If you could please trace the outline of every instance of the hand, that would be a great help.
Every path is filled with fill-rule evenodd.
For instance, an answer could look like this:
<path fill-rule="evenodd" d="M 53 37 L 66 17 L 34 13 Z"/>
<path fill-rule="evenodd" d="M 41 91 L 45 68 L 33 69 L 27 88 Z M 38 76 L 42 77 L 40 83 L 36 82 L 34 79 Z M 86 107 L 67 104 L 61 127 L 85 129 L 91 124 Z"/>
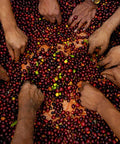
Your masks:
<path fill-rule="evenodd" d="M 120 54 L 120 45 L 115 47 L 114 47 L 111 49 L 110 50 L 107 55 L 103 60 L 98 63 L 100 66 L 105 66 L 105 68 L 109 68 L 113 66 L 119 65 L 120 63 L 120 58 L 119 60 Z"/>
<path fill-rule="evenodd" d="M 43 101 L 44 99 L 44 95 L 42 94 L 41 90 L 38 89 L 37 86 L 33 85 L 28 82 L 25 82 L 21 89 L 19 96 L 19 107 L 26 108 L 30 108 L 28 109 L 34 108 L 32 109 L 37 110 Z"/>
<path fill-rule="evenodd" d="M 61 24 L 62 19 L 59 5 L 57 1 L 58 0 L 40 0 L 38 10 L 39 8 L 39 13 L 45 17 L 45 19 L 46 19 L 52 23 L 55 23 L 55 20 L 57 20 L 57 23 L 60 24 Z"/>
<path fill-rule="evenodd" d="M 9 81 L 9 78 L 5 69 L 0 65 L 0 79 L 4 80 L 5 81 Z"/>
<path fill-rule="evenodd" d="M 99 48 L 100 47 L 101 48 L 99 52 L 100 55 L 104 53 L 108 46 L 111 34 L 110 36 L 109 30 L 108 32 L 107 30 L 107 26 L 106 28 L 103 24 L 103 26 L 96 30 L 89 38 L 89 48 L 88 52 L 91 54 L 94 52 L 97 47 Z"/>
<path fill-rule="evenodd" d="M 111 69 L 108 69 L 102 72 L 101 74 L 106 78 L 113 82 L 113 83 L 119 87 L 120 87 L 120 65 Z"/>
<path fill-rule="evenodd" d="M 96 11 L 96 6 L 97 5 L 93 4 L 93 2 L 86 1 L 82 3 L 76 6 L 77 7 L 73 10 L 72 15 L 69 19 L 68 24 L 71 24 L 71 27 L 74 27 L 77 23 L 78 25 L 78 26 L 76 30 L 75 30 L 76 32 L 79 28 L 80 29 L 81 26 L 84 25 L 84 30 L 88 28 L 92 19 L 93 18 L 94 18 Z"/>
<path fill-rule="evenodd" d="M 95 111 L 97 111 L 97 109 L 99 105 L 105 98 L 104 96 L 100 91 L 89 84 L 85 82 L 83 82 L 82 85 L 80 92 L 81 92 L 81 98 L 80 98 L 82 106 L 86 107 L 88 109 Z"/>
<path fill-rule="evenodd" d="M 28 38 L 27 37 L 18 27 L 14 27 L 14 28 L 9 30 L 5 33 L 6 43 L 9 53 L 14 61 L 14 58 L 17 62 L 19 59 L 20 54 L 23 54 L 26 47 Z"/>

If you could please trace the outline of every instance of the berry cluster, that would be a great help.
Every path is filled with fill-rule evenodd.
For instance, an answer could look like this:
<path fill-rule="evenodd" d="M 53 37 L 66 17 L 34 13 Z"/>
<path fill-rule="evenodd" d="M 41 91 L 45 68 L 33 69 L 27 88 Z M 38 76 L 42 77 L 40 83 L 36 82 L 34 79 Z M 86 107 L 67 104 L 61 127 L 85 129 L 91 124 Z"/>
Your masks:
<path fill-rule="evenodd" d="M 119 1 L 111 1 L 103 0 L 97 9 L 96 17 L 92 21 L 90 27 L 86 32 L 86 35 L 82 36 L 80 34 L 82 29 L 78 31 L 78 34 L 74 33 L 74 28 L 69 28 L 68 23 L 67 23 L 72 11 L 78 3 L 82 2 L 82 0 L 59 0 L 63 20 L 61 25 L 51 24 L 44 19 L 38 12 L 38 1 L 36 0 L 32 1 L 20 0 L 18 1 L 12 1 L 13 12 L 14 12 L 18 25 L 26 34 L 29 38 L 28 45 L 24 54 L 20 58 L 20 62 L 16 63 L 12 61 L 8 53 L 4 39 L 4 34 L 2 28 L 0 29 L 1 37 L 0 62 L 3 67 L 9 72 L 10 82 L 0 82 L 0 107 L 1 115 L 0 120 L 1 126 L 0 143 L 10 143 L 14 133 L 18 111 L 18 96 L 20 88 L 25 81 L 28 80 L 32 83 L 36 84 L 38 88 L 40 88 L 45 95 L 45 100 L 37 114 L 35 125 L 34 141 L 36 144 L 43 143 L 80 143 L 84 144 L 88 143 L 115 143 L 113 144 L 120 143 L 118 139 L 113 133 L 105 122 L 100 116 L 94 112 L 85 109 L 81 106 L 79 97 L 80 95 L 78 88 L 81 81 L 88 81 L 95 87 L 102 91 L 105 95 L 114 105 L 120 111 L 120 91 L 115 85 L 108 80 L 102 77 L 100 73 L 103 69 L 98 67 L 97 62 L 99 58 L 96 52 L 92 57 L 87 53 L 88 47 L 87 40 L 89 35 L 93 33 L 96 29 L 100 27 L 104 21 L 108 19 L 115 11 L 119 5 Z M 116 45 L 120 44 L 120 28 L 118 27 L 111 37 L 111 41 L 109 45 L 110 48 Z M 76 45 L 80 43 L 80 46 L 76 49 Z M 61 48 L 64 47 L 64 50 Z"/>

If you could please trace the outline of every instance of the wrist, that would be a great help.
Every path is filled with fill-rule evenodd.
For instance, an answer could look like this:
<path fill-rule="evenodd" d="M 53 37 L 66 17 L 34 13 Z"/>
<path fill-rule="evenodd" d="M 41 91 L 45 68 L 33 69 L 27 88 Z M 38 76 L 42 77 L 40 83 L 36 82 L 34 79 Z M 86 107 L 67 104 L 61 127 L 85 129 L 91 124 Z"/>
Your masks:
<path fill-rule="evenodd" d="M 97 8 L 97 5 L 96 4 L 91 1 L 93 0 L 85 0 L 86 3 L 95 8 Z"/>
<path fill-rule="evenodd" d="M 98 105 L 97 107 L 97 111 L 100 115 L 101 113 L 101 111 L 104 110 L 105 106 L 108 101 L 105 97 L 104 97 Z"/>
<path fill-rule="evenodd" d="M 26 107 L 22 108 L 19 108 L 18 118 L 18 122 L 20 120 L 30 120 L 34 121 L 36 113 L 35 109 L 31 107 L 30 108 Z"/>
<path fill-rule="evenodd" d="M 1 21 L 5 35 L 10 32 L 14 31 L 16 29 L 17 25 L 16 21 L 12 20 L 8 22 L 7 20 L 2 20 L 4 21 Z"/>

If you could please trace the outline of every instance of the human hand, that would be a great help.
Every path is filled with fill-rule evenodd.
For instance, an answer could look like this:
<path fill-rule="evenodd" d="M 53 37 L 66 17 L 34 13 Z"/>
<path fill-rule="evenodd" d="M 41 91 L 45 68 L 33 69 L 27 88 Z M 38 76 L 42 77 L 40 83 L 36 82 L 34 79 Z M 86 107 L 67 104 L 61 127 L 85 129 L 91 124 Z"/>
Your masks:
<path fill-rule="evenodd" d="M 57 1 L 58 0 L 40 0 L 38 8 L 39 9 L 39 13 L 44 16 L 46 20 L 50 21 L 52 23 L 56 22 L 54 21 L 57 20 L 57 23 L 60 24 L 61 24 L 62 19 L 59 5 Z"/>
<path fill-rule="evenodd" d="M 100 66 L 105 66 L 105 68 L 109 68 L 113 66 L 119 65 L 120 63 L 120 58 L 119 60 L 120 54 L 120 45 L 118 46 L 116 46 L 111 49 L 110 50 L 107 55 L 103 60 L 98 63 Z"/>
<path fill-rule="evenodd" d="M 82 86 L 80 90 L 81 94 L 80 101 L 81 99 L 81 105 L 88 109 L 95 111 L 97 111 L 97 109 L 99 105 L 105 98 L 103 94 L 97 89 L 89 84 L 85 82 L 84 83 L 83 81 Z"/>
<path fill-rule="evenodd" d="M 111 69 L 108 69 L 102 72 L 101 74 L 106 78 L 113 82 L 113 83 L 119 87 L 120 87 L 120 65 Z"/>
<path fill-rule="evenodd" d="M 6 32 L 5 33 L 6 43 L 9 53 L 14 61 L 14 58 L 17 62 L 19 59 L 20 54 L 23 54 L 26 47 L 28 38 L 27 37 L 23 32 L 24 31 L 22 31 L 17 27 L 15 27 L 11 29 Z"/>
<path fill-rule="evenodd" d="M 96 11 L 96 5 L 92 3 L 94 2 L 91 1 L 85 1 L 82 3 L 77 5 L 74 9 L 72 13 L 72 14 L 69 19 L 68 24 L 71 24 L 71 27 L 74 27 L 77 23 L 78 25 L 78 26 L 76 30 L 75 29 L 75 33 L 78 29 L 80 29 L 81 26 L 84 25 L 84 30 L 88 28 L 92 19 L 93 18 L 94 18 Z"/>
<path fill-rule="evenodd" d="M 30 82 L 25 82 L 21 89 L 19 96 L 19 107 L 26 108 L 31 108 L 29 109 L 34 108 L 32 109 L 37 110 L 42 103 L 44 99 L 44 95 L 42 94 L 41 90 L 38 89 L 37 86 L 34 85 L 29 83 Z"/>
<path fill-rule="evenodd" d="M 0 65 L 0 79 L 4 80 L 5 81 L 9 81 L 9 78 L 5 69 Z"/>
<path fill-rule="evenodd" d="M 108 46 L 111 34 L 110 36 L 110 34 L 107 30 L 105 26 L 103 26 L 101 27 L 94 32 L 89 38 L 89 48 L 88 52 L 91 54 L 94 52 L 97 47 L 99 48 L 100 47 L 101 48 L 99 52 L 100 55 L 104 53 Z"/>

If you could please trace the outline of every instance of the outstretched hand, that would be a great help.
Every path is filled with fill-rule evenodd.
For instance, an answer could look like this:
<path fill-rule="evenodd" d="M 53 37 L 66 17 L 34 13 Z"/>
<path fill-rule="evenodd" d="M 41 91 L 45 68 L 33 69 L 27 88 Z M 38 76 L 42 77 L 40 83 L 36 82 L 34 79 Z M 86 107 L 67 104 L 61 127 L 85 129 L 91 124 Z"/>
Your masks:
<path fill-rule="evenodd" d="M 74 27 L 77 23 L 78 25 L 78 26 L 76 30 L 74 31 L 76 31 L 81 28 L 81 26 L 85 25 L 84 26 L 84 30 L 88 28 L 92 19 L 93 18 L 94 18 L 96 11 L 96 5 L 92 3 L 94 2 L 92 2 L 84 1 L 83 3 L 77 5 L 74 9 L 70 18 L 69 19 L 68 24 L 71 24 L 71 27 Z"/>

